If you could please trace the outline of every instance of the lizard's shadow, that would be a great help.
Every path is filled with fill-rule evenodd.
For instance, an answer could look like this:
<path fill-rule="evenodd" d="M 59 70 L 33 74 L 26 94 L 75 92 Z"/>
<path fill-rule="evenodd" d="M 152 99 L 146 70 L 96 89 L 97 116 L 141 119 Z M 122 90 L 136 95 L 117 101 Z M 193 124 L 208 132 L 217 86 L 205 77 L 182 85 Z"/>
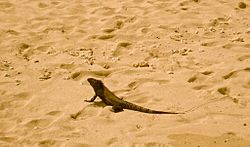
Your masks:
<path fill-rule="evenodd" d="M 87 107 L 92 106 L 97 107 L 103 107 L 103 109 L 106 105 L 107 106 L 104 102 L 100 101 L 96 102 L 94 102 L 88 105 Z M 70 115 L 70 117 L 76 120 L 79 115 L 81 115 L 81 114 L 85 109 L 86 107 L 76 113 Z"/>
<path fill-rule="evenodd" d="M 90 106 L 99 107 L 103 107 L 103 108 L 107 106 L 104 102 L 100 101 L 96 101 L 98 102 L 94 102 L 89 105 Z"/>

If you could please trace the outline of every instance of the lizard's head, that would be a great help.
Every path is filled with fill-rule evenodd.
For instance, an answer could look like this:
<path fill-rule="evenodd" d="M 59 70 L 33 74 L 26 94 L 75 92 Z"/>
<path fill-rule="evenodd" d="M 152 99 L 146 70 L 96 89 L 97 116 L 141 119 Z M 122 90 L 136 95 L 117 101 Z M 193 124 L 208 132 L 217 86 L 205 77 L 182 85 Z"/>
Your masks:
<path fill-rule="evenodd" d="M 102 89 L 103 85 L 102 81 L 100 80 L 99 80 L 92 78 L 88 78 L 87 80 L 90 84 L 95 90 Z"/>

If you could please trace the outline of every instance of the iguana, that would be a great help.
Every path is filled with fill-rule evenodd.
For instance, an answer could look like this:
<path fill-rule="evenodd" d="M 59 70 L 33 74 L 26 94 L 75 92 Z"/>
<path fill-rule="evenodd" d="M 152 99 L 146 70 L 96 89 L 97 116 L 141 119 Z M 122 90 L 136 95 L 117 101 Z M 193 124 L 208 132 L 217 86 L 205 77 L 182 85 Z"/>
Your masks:
<path fill-rule="evenodd" d="M 95 95 L 89 100 L 84 100 L 87 102 L 92 102 L 99 96 L 103 102 L 107 105 L 111 105 L 114 112 L 119 112 L 124 110 L 122 109 L 127 109 L 141 112 L 155 114 L 184 114 L 182 113 L 172 112 L 168 112 L 152 110 L 147 108 L 142 107 L 132 103 L 126 101 L 118 97 L 113 93 L 104 85 L 102 81 L 92 78 L 88 78 L 87 80 L 93 88 L 95 92 Z"/>

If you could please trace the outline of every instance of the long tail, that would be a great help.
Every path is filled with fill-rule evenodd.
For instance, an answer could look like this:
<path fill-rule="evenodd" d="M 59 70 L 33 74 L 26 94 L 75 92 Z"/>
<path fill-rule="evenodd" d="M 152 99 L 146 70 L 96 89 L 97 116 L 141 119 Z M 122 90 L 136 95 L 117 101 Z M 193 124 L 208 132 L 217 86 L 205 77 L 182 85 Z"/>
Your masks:
<path fill-rule="evenodd" d="M 153 110 L 146 108 L 143 107 L 129 102 L 126 102 L 123 107 L 124 109 L 128 109 L 141 112 L 153 114 L 185 114 L 183 113 L 173 112 L 169 112 L 161 111 Z"/>

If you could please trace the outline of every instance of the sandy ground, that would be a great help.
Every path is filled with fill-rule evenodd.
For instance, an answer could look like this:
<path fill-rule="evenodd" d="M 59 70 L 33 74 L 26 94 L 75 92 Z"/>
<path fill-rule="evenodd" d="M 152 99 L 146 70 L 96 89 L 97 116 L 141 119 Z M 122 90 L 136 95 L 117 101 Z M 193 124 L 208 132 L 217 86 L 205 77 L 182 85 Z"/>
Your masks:
<path fill-rule="evenodd" d="M 53 0 L 49 1 L 35 0 L 0 0 L 0 146 L 79 146 L 87 147 L 91 146 L 138 147 L 151 147 L 174 146 L 179 147 L 234 146 L 250 147 L 250 1 L 226 0 L 183 0 L 179 1 L 155 0 L 111 0 L 107 2 L 100 0 Z M 98 98 L 96 103 L 86 103 L 84 99 L 90 99 L 95 93 L 86 79 L 91 77 L 102 80 L 108 88 L 123 99 L 148 108 L 167 111 L 187 112 L 179 115 L 152 115 L 128 110 L 118 113 L 113 113 L 110 106 L 104 106 Z"/>

